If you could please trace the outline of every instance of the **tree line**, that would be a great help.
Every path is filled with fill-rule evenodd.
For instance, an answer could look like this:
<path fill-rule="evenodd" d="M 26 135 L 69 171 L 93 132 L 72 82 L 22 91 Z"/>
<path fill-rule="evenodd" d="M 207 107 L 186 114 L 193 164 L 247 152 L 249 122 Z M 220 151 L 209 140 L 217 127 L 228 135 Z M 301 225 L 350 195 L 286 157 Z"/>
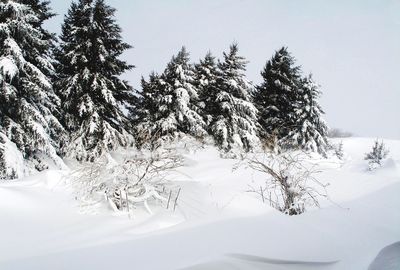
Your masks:
<path fill-rule="evenodd" d="M 106 4 L 104 0 L 78 0 L 72 3 L 65 17 L 59 37 L 44 28 L 43 23 L 54 16 L 48 1 L 36 0 L 5 0 L 0 3 L 0 178 L 17 178 L 31 172 L 44 170 L 52 164 L 62 166 L 64 157 L 93 162 L 105 153 L 127 147 L 144 147 L 155 138 L 161 143 L 170 142 L 182 136 L 191 136 L 200 140 L 211 137 L 218 148 L 225 152 L 236 150 L 251 151 L 262 145 L 269 147 L 278 146 L 282 149 L 301 149 L 325 154 L 328 147 L 326 123 L 322 120 L 323 111 L 317 100 L 322 93 L 310 74 L 305 76 L 286 47 L 279 49 L 266 64 L 261 73 L 263 79 L 261 85 L 253 85 L 245 76 L 247 61 L 239 52 L 238 44 L 232 44 L 221 60 L 215 58 L 211 52 L 197 63 L 192 64 L 185 46 L 173 57 L 162 73 L 152 72 L 147 79 L 142 78 L 141 89 L 137 90 L 119 77 L 134 66 L 121 59 L 122 53 L 132 47 L 122 40 L 121 29 L 115 19 L 115 9 Z"/>

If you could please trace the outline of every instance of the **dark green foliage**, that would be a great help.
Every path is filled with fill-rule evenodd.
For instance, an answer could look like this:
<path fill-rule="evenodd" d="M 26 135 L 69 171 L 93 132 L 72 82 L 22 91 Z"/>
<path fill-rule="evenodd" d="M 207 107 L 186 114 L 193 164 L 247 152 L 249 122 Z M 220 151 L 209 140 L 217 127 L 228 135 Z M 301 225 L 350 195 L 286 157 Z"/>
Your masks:
<path fill-rule="evenodd" d="M 267 63 L 261 74 L 263 79 L 262 85 L 258 86 L 255 95 L 255 102 L 259 112 L 259 120 L 264 132 L 264 136 L 274 134 L 280 139 L 288 135 L 295 123 L 295 113 L 298 90 L 300 86 L 300 68 L 295 65 L 295 60 L 285 47 L 284 47 L 277 51 L 274 55 Z"/>
<path fill-rule="evenodd" d="M 364 159 L 368 161 L 369 169 L 369 170 L 373 170 L 377 168 L 382 166 L 382 161 L 388 156 L 389 152 L 382 140 L 380 143 L 378 140 L 375 140 L 374 144 L 371 151 L 370 152 L 365 154 L 365 158 Z"/>
<path fill-rule="evenodd" d="M 308 77 L 301 80 L 300 88 L 298 92 L 298 96 L 296 101 L 295 116 L 293 127 L 287 136 L 282 140 L 285 147 L 294 149 L 299 148 L 308 151 L 317 152 L 324 156 L 325 156 L 329 145 L 327 137 L 328 131 L 328 127 L 322 117 L 324 113 L 318 102 L 321 93 L 320 92 L 319 87 L 314 81 L 311 74 Z"/>
<path fill-rule="evenodd" d="M 215 103 L 213 96 L 211 101 L 212 111 L 212 115 L 211 132 L 218 146 L 225 151 L 229 151 L 235 148 L 239 148 L 247 151 L 251 150 L 258 145 L 259 141 L 258 136 L 258 131 L 257 116 L 258 112 L 253 103 L 252 97 L 253 87 L 245 76 L 247 60 L 238 54 L 238 48 L 237 44 L 231 45 L 229 53 L 224 53 L 224 60 L 218 64 L 219 72 L 216 83 L 216 88 Z"/>
<path fill-rule="evenodd" d="M 14 143 L 22 157 L 27 161 L 25 165 L 30 169 L 36 169 L 41 170 L 47 167 L 47 163 L 41 159 L 43 155 L 49 156 L 57 165 L 61 166 L 61 162 L 57 156 L 58 144 L 58 139 L 63 136 L 63 129 L 58 120 L 59 112 L 59 98 L 54 94 L 49 76 L 54 73 L 50 51 L 54 40 L 54 36 L 42 28 L 43 22 L 52 16 L 48 3 L 40 1 L 1 1 L 0 6 L 0 64 L 0 104 L 0 131 L 6 136 L 10 143 Z M 25 168 L 18 168 L 18 172 L 24 172 Z M 14 172 L 10 177 L 17 177 Z M 29 167 L 27 163 L 34 164 Z"/>
<path fill-rule="evenodd" d="M 163 141 L 169 141 L 174 139 L 181 134 L 186 134 L 197 138 L 201 138 L 205 136 L 206 132 L 204 128 L 205 124 L 200 114 L 198 91 L 194 84 L 194 74 L 192 65 L 189 62 L 189 55 L 184 46 L 176 56 L 172 57 L 165 70 L 161 75 L 152 74 L 148 82 L 142 79 L 142 92 L 138 92 L 139 100 L 136 131 L 138 137 L 137 141 L 139 145 L 149 141 L 156 136 Z"/>
<path fill-rule="evenodd" d="M 259 112 L 259 122 L 262 128 L 262 138 L 266 141 L 276 141 L 278 145 L 281 149 L 299 149 L 317 152 L 325 156 L 328 146 L 328 142 L 327 138 L 328 128 L 322 117 L 324 113 L 318 102 L 321 93 L 318 86 L 313 80 L 311 75 L 306 78 L 302 78 L 300 67 L 295 65 L 295 58 L 288 52 L 287 48 L 284 47 L 275 53 L 271 60 L 269 60 L 261 74 L 263 78 L 262 84 L 258 86 L 255 95 L 255 102 Z"/>
<path fill-rule="evenodd" d="M 217 85 L 217 81 L 220 74 L 215 57 L 209 52 L 199 63 L 195 65 L 195 81 L 199 94 L 199 106 L 202 112 L 203 117 L 207 126 L 208 132 L 211 132 L 211 122 L 213 121 L 213 117 L 218 114 L 218 108 L 217 95 L 219 91 Z"/>
<path fill-rule="evenodd" d="M 56 84 L 56 89 L 62 100 L 63 118 L 63 123 L 70 134 L 70 138 L 63 149 L 63 154 L 73 157 L 79 160 L 93 160 L 108 151 L 127 146 L 132 142 L 129 132 L 130 124 L 120 107 L 124 106 L 130 106 L 133 102 L 132 88 L 124 81 L 119 78 L 121 74 L 134 67 L 119 59 L 123 52 L 131 47 L 122 41 L 121 30 L 114 20 L 115 9 L 109 6 L 102 0 L 81 0 L 72 3 L 62 27 L 61 42 L 60 47 L 56 52 L 58 78 Z"/>

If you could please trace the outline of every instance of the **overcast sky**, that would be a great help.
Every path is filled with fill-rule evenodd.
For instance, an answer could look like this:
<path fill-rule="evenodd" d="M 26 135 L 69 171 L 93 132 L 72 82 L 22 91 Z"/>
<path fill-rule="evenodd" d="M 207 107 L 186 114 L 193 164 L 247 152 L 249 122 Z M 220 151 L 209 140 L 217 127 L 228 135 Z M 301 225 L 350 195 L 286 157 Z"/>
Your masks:
<path fill-rule="evenodd" d="M 184 45 L 189 49 L 193 62 L 204 56 L 209 49 L 219 58 L 234 40 L 238 42 L 241 53 L 250 61 L 247 72 L 248 78 L 257 84 L 261 79 L 259 74 L 267 59 L 281 46 L 287 46 L 303 68 L 305 73 L 312 72 L 316 81 L 321 84 L 323 93 L 321 103 L 326 113 L 326 119 L 330 127 L 338 127 L 352 132 L 358 135 L 400 139 L 400 0 L 337 0 L 333 1 L 307 0 L 299 1 L 285 0 L 106 0 L 106 2 L 117 9 L 117 20 L 123 30 L 123 38 L 135 47 L 123 56 L 127 60 L 138 68 L 123 76 L 130 81 L 133 87 L 138 88 L 141 75 L 147 76 L 152 70 L 161 72 L 172 56 Z M 59 15 L 48 23 L 49 29 L 58 33 L 65 14 L 71 2 L 67 0 L 51 0 L 51 5 Z"/>

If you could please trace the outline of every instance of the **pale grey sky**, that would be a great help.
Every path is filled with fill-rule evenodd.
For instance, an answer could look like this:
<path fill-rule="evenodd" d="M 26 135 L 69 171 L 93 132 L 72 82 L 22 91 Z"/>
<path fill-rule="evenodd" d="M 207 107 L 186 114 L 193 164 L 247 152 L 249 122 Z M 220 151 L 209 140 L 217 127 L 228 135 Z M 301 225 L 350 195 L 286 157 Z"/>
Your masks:
<path fill-rule="evenodd" d="M 125 76 L 135 88 L 139 88 L 139 80 L 142 75 L 146 76 L 153 70 L 161 72 L 172 56 L 184 45 L 189 49 L 193 62 L 204 56 L 209 49 L 219 58 L 234 40 L 238 43 L 242 54 L 250 61 L 247 72 L 249 79 L 256 83 L 260 81 L 260 71 L 276 49 L 286 45 L 303 67 L 304 73 L 313 72 L 315 78 L 322 86 L 323 96 L 321 100 L 329 126 L 342 128 L 358 135 L 400 139 L 400 0 L 337 0 L 333 1 L 307 0 L 298 1 L 286 0 L 109 0 L 105 2 L 118 9 L 117 20 L 123 30 L 123 37 L 135 48 L 125 53 L 124 58 L 138 67 Z M 48 23 L 49 29 L 59 33 L 62 20 L 70 4 L 69 0 L 51 0 L 51 5 L 59 15 Z"/>

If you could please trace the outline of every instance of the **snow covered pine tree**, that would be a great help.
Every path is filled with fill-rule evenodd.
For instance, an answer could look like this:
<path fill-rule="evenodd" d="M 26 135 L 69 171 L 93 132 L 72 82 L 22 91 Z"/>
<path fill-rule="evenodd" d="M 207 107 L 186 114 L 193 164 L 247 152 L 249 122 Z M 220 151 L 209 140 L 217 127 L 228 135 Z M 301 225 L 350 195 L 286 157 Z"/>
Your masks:
<path fill-rule="evenodd" d="M 217 63 L 214 56 L 209 52 L 199 63 L 195 65 L 195 80 L 196 86 L 198 90 L 199 96 L 199 106 L 204 120 L 207 126 L 208 131 L 211 135 L 210 123 L 211 125 L 213 118 L 214 115 L 217 115 L 218 110 L 217 95 L 218 91 L 217 86 L 217 79 L 220 74 L 218 68 Z"/>
<path fill-rule="evenodd" d="M 293 128 L 284 139 L 286 146 L 293 149 L 299 148 L 308 151 L 317 152 L 324 156 L 326 156 L 329 144 L 327 137 L 328 131 L 328 127 L 322 117 L 324 113 L 318 102 L 318 99 L 321 93 L 318 86 L 314 81 L 311 74 L 309 76 L 301 80 L 301 86 L 296 104 L 295 115 L 295 122 Z"/>
<path fill-rule="evenodd" d="M 161 132 L 161 127 L 158 127 L 158 122 L 154 119 L 161 119 L 162 116 L 167 117 L 168 115 L 164 114 L 169 110 L 164 110 L 160 107 L 164 100 L 164 96 L 159 94 L 164 92 L 165 82 L 161 79 L 159 75 L 154 72 L 149 75 L 149 79 L 147 82 L 142 76 L 141 83 L 141 91 L 137 93 L 136 106 L 132 107 L 131 116 L 135 130 L 136 143 L 138 147 L 142 147 L 145 144 L 155 142 L 155 137 L 158 131 Z"/>
<path fill-rule="evenodd" d="M 108 151 L 127 146 L 133 142 L 132 136 L 129 132 L 129 121 L 122 111 L 121 106 L 130 106 L 133 99 L 130 86 L 119 78 L 122 73 L 134 67 L 120 60 L 119 56 L 131 46 L 121 41 L 121 30 L 114 20 L 115 9 L 105 4 L 104 0 L 79 0 L 77 3 L 73 2 L 62 26 L 61 43 L 56 53 L 58 78 L 55 87 L 62 101 L 62 107 L 64 114 L 62 121 L 70 135 L 69 142 L 64 144 L 62 149 L 64 155 L 81 160 L 93 161 L 104 153 Z"/>
<path fill-rule="evenodd" d="M 211 132 L 218 146 L 223 150 L 228 152 L 236 148 L 242 149 L 248 151 L 256 147 L 259 143 L 258 133 L 259 129 L 257 121 L 258 111 L 252 102 L 253 86 L 246 80 L 244 72 L 246 69 L 246 61 L 243 57 L 238 55 L 238 48 L 237 44 L 230 45 L 230 53 L 224 53 L 224 60 L 218 64 L 220 74 L 217 79 L 217 86 L 218 92 L 216 95 L 217 109 L 213 110 L 214 114 L 212 123 Z"/>
<path fill-rule="evenodd" d="M 149 138 L 157 135 L 162 141 L 169 141 L 183 134 L 187 134 L 196 138 L 201 138 L 206 135 L 205 124 L 199 113 L 198 100 L 198 95 L 196 87 L 194 85 L 194 74 L 192 65 L 189 62 L 189 54 L 183 46 L 178 54 L 172 58 L 161 76 L 152 73 L 149 83 L 142 79 L 142 92 L 138 92 L 140 103 L 137 107 L 139 111 L 138 117 L 137 134 Z M 137 140 L 144 142 L 145 138 Z"/>
<path fill-rule="evenodd" d="M 50 50 L 53 45 L 54 36 L 42 28 L 42 23 L 53 15 L 50 11 L 47 2 L 36 0 L 9 0 L 0 2 L 0 128 L 0 178 L 17 178 L 36 170 L 42 170 L 53 164 L 59 167 L 63 164 L 57 153 L 58 145 L 57 138 L 62 137 L 63 129 L 56 116 L 58 115 L 59 100 L 53 91 L 51 82 L 49 78 L 54 72 L 50 55 Z"/>
<path fill-rule="evenodd" d="M 259 112 L 259 122 L 263 130 L 263 138 L 274 136 L 276 136 L 279 141 L 288 134 L 293 126 L 296 118 L 294 113 L 295 107 L 296 93 L 299 87 L 300 78 L 300 68 L 294 65 L 295 61 L 285 47 L 284 47 L 277 51 L 274 55 L 266 64 L 261 74 L 264 82 L 256 88 L 255 97 L 255 102 Z"/>
<path fill-rule="evenodd" d="M 300 67 L 295 65 L 295 58 L 288 52 L 287 48 L 283 47 L 269 60 L 261 74 L 264 81 L 257 89 L 255 96 L 256 105 L 259 111 L 259 122 L 263 129 L 263 137 L 267 139 L 275 136 L 279 146 L 284 149 L 303 149 L 309 151 L 316 151 L 325 156 L 328 144 L 327 135 L 328 129 L 322 117 L 323 112 L 317 100 L 320 95 L 319 87 L 312 79 L 312 77 L 302 78 Z"/>

